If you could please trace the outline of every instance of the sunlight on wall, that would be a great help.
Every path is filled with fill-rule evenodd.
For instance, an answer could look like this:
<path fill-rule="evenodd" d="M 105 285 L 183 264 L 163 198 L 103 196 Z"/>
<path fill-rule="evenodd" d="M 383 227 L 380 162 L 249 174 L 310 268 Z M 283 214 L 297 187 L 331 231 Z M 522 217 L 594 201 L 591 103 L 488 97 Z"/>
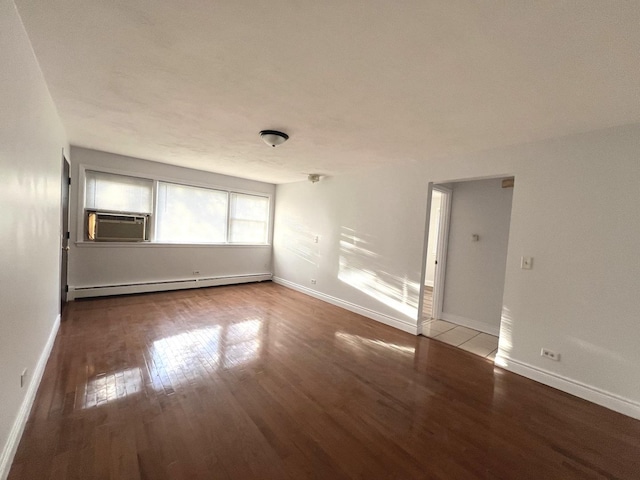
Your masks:
<path fill-rule="evenodd" d="M 142 372 L 138 367 L 129 369 L 121 370 L 112 373 L 100 375 L 90 380 L 85 384 L 82 396 L 82 408 L 85 409 L 105 405 L 109 403 L 140 392 L 143 387 Z"/>
<path fill-rule="evenodd" d="M 342 344 L 354 350 L 364 352 L 369 348 L 382 349 L 404 355 L 415 355 L 415 347 L 410 347 L 382 341 L 382 340 L 368 338 L 358 335 L 346 333 L 346 332 L 339 331 L 335 333 L 335 338 Z"/>
<path fill-rule="evenodd" d="M 283 237 L 284 241 L 284 248 L 299 258 L 313 265 L 317 266 L 319 257 L 318 244 L 314 242 L 314 234 L 306 227 L 304 223 L 293 218 L 289 217 L 284 222 L 284 233 Z"/>
<path fill-rule="evenodd" d="M 499 339 L 498 353 L 495 359 L 495 364 L 505 368 L 507 365 L 505 359 L 510 357 L 510 354 L 512 350 L 513 342 L 513 318 L 510 309 L 505 305 L 503 305 L 502 309 Z"/>
<path fill-rule="evenodd" d="M 382 257 L 368 247 L 371 243 L 358 236 L 350 229 L 344 228 L 340 242 L 339 270 L 338 275 L 339 280 L 345 283 L 376 300 L 416 321 L 418 314 L 419 294 L 420 290 L 419 282 L 412 282 L 407 279 L 406 275 L 402 277 L 384 271 L 382 263 L 378 259 Z"/>
<path fill-rule="evenodd" d="M 359 246 L 359 244 L 364 245 L 370 244 L 365 239 L 357 236 L 354 230 L 343 227 L 344 232 L 342 234 L 342 238 L 340 242 L 340 246 L 347 251 L 364 256 L 375 259 L 380 258 L 380 255 L 378 253 L 371 251 Z"/>

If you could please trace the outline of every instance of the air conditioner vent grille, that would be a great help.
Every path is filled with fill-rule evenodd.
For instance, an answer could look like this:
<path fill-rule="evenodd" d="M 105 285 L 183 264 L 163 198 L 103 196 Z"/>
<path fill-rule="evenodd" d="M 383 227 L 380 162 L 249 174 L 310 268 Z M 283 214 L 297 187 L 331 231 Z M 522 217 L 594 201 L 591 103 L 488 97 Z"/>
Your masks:
<path fill-rule="evenodd" d="M 96 212 L 87 212 L 87 236 L 88 240 L 98 241 L 139 242 L 148 240 L 147 232 L 148 216 L 144 215 L 128 214 L 119 214 Z"/>

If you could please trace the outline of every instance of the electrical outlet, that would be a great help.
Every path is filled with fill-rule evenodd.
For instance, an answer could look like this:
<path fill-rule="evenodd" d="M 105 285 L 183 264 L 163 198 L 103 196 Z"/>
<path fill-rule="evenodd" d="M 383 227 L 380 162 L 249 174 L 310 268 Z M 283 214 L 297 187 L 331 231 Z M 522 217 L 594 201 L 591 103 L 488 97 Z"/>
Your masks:
<path fill-rule="evenodd" d="M 554 361 L 560 361 L 560 354 L 545 348 L 542 348 L 541 351 L 540 355 L 543 357 L 550 359 Z"/>
<path fill-rule="evenodd" d="M 193 271 L 192 274 L 195 275 L 200 275 L 200 271 Z"/>
<path fill-rule="evenodd" d="M 317 283 L 316 279 L 311 279 L 311 284 L 315 285 Z"/>
<path fill-rule="evenodd" d="M 314 237 L 314 243 L 319 243 L 319 236 L 317 235 L 315 236 Z"/>
<path fill-rule="evenodd" d="M 26 385 L 27 369 L 25 368 L 22 372 L 20 378 L 20 387 L 22 388 Z"/>

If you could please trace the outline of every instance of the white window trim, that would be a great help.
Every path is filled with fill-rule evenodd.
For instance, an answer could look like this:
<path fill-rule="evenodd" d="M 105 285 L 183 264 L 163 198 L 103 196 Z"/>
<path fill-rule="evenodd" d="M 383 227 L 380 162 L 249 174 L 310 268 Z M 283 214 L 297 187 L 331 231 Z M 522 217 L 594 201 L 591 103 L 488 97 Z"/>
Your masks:
<path fill-rule="evenodd" d="M 231 232 L 231 195 L 232 193 L 257 196 L 264 198 L 268 198 L 264 195 L 257 195 L 253 193 L 249 193 L 234 191 L 229 191 L 229 196 L 227 218 L 227 239 L 229 239 Z M 271 221 L 271 206 L 271 198 L 269 198 L 268 208 L 267 213 L 267 236 L 268 242 L 270 245 L 271 229 L 270 231 Z M 250 243 L 235 242 L 231 243 L 228 244 L 237 245 L 255 245 Z"/>
<path fill-rule="evenodd" d="M 78 164 L 78 196 L 76 246 L 122 247 L 126 246 L 145 247 L 271 247 L 273 240 L 273 194 L 264 192 L 227 187 L 171 177 L 160 176 L 126 170 L 87 164 Z M 268 198 L 267 229 L 267 243 L 233 243 L 229 242 L 217 243 L 175 243 L 155 242 L 157 225 L 157 198 L 158 182 L 172 183 L 189 187 L 196 187 L 226 192 L 229 199 L 231 193 L 251 195 Z M 149 216 L 150 220 L 149 231 L 149 241 L 141 242 L 98 242 L 86 240 L 84 234 L 85 218 L 86 170 L 145 179 L 153 181 L 152 190 L 153 211 Z M 230 200 L 227 200 L 227 229 L 226 238 L 229 239 L 230 231 Z"/>

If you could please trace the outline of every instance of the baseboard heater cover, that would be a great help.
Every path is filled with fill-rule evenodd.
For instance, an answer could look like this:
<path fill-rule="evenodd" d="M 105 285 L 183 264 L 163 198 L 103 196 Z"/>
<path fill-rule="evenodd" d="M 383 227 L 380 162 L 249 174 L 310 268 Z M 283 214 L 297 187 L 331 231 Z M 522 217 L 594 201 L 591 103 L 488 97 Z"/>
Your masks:
<path fill-rule="evenodd" d="M 79 298 L 83 298 L 136 293 L 142 293 L 197 288 L 255 282 L 268 281 L 272 278 L 272 273 L 262 273 L 258 274 L 251 274 L 204 278 L 172 280 L 148 282 L 132 283 L 79 287 L 69 287 L 68 300 L 73 300 Z"/>

